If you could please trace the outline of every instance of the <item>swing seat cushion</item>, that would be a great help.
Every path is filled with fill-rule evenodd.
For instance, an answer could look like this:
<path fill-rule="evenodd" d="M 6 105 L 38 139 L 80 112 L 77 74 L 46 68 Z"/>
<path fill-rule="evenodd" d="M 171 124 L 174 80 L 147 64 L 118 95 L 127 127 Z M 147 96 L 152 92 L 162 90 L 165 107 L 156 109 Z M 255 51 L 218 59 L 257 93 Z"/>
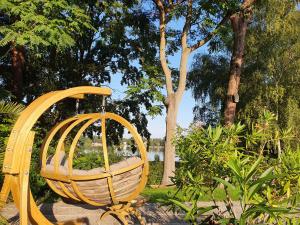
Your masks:
<path fill-rule="evenodd" d="M 108 173 L 109 177 L 90 180 L 82 180 L 71 181 L 71 183 L 53 179 L 47 178 L 54 186 L 54 187 L 72 199 L 84 201 L 85 198 L 98 204 L 108 205 L 113 203 L 112 194 L 115 201 L 127 201 L 129 196 L 134 193 L 141 181 L 142 169 L 143 166 L 142 161 L 139 157 L 131 157 L 122 161 L 121 161 L 110 166 L 110 171 L 107 172 L 103 167 L 96 168 L 88 170 L 72 169 L 72 176 L 82 176 L 83 178 L 86 176 L 102 174 Z M 64 154 L 60 154 L 59 159 L 60 164 L 59 167 L 59 174 L 68 175 L 68 160 Z M 46 172 L 49 174 L 54 173 L 54 163 L 53 156 L 47 159 Z M 121 170 L 125 168 L 124 172 L 116 175 L 109 175 L 116 171 Z M 132 165 L 139 165 L 138 167 L 128 170 L 125 169 Z M 112 183 L 112 189 L 109 188 L 108 179 L 111 179 Z"/>

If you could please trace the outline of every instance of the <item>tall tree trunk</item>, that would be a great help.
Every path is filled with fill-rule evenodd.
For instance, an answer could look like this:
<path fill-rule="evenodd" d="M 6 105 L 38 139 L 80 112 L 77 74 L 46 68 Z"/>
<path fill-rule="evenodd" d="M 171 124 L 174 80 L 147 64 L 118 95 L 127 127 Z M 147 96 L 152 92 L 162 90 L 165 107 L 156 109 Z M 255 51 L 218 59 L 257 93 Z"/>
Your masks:
<path fill-rule="evenodd" d="M 166 136 L 165 140 L 164 161 L 164 171 L 162 180 L 161 185 L 165 186 L 166 185 L 172 184 L 171 177 L 174 176 L 175 168 L 175 147 L 172 142 L 176 131 L 176 124 L 177 114 L 178 108 L 176 102 L 175 94 L 171 94 L 168 98 L 166 106 L 167 108 L 166 123 Z"/>
<path fill-rule="evenodd" d="M 12 62 L 12 72 L 13 74 L 11 88 L 12 93 L 16 98 L 16 99 L 19 103 L 22 99 L 23 78 L 23 73 L 25 62 L 25 55 L 24 48 L 22 47 L 13 47 L 11 52 Z"/>
<path fill-rule="evenodd" d="M 215 34 L 219 27 L 227 21 L 229 15 L 226 15 L 220 22 L 214 30 L 201 40 L 200 40 L 190 47 L 188 44 L 188 35 L 190 31 L 192 23 L 193 4 L 193 0 L 187 0 L 187 12 L 185 18 L 185 23 L 181 35 L 181 48 L 182 46 L 179 73 L 179 78 L 177 90 L 175 92 L 173 87 L 174 83 L 174 78 L 172 78 L 172 72 L 168 65 L 166 54 L 166 26 L 167 22 L 166 16 L 175 6 L 174 1 L 168 1 L 170 6 L 166 6 L 163 0 L 154 0 L 155 3 L 159 10 L 160 22 L 160 61 L 166 80 L 167 101 L 166 106 L 167 110 L 166 125 L 166 135 L 164 156 L 164 170 L 162 183 L 162 186 L 172 184 L 170 177 L 174 175 L 175 169 L 175 146 L 173 146 L 173 140 L 176 129 L 176 122 L 178 110 L 184 92 L 186 87 L 187 69 L 187 64 L 190 53 L 207 43 Z M 183 3 L 185 1 L 179 1 L 179 4 Z M 253 0 L 244 0 L 248 2 Z"/>
<path fill-rule="evenodd" d="M 243 15 L 245 14 L 241 13 L 236 13 L 230 17 L 232 27 L 234 34 L 234 40 L 231 60 L 230 67 L 229 79 L 226 102 L 224 119 L 225 125 L 229 126 L 234 123 L 237 102 L 238 92 L 240 82 L 240 78 L 242 69 L 245 41 L 245 37 L 248 24 L 248 19 Z"/>

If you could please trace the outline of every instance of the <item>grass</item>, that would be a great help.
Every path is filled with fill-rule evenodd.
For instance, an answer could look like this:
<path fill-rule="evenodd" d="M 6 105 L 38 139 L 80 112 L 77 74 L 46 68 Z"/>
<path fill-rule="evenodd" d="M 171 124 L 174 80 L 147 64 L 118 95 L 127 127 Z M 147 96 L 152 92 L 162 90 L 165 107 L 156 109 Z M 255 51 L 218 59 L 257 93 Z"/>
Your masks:
<path fill-rule="evenodd" d="M 153 203 L 158 202 L 159 199 L 167 200 L 167 199 L 175 194 L 177 190 L 175 187 L 171 187 L 157 188 L 146 187 L 142 193 L 142 196 L 146 197 L 149 200 L 147 201 Z M 212 201 L 214 196 L 215 201 L 220 201 L 225 200 L 226 196 L 226 194 L 224 190 L 220 188 L 215 189 L 213 193 L 210 192 L 208 187 L 203 187 L 203 191 L 204 193 L 202 197 L 201 196 L 200 201 Z M 238 200 L 238 195 L 237 191 L 229 191 L 229 194 L 232 200 Z M 185 201 L 184 198 L 183 194 L 179 192 L 178 194 L 177 192 L 177 197 L 183 201 Z"/>

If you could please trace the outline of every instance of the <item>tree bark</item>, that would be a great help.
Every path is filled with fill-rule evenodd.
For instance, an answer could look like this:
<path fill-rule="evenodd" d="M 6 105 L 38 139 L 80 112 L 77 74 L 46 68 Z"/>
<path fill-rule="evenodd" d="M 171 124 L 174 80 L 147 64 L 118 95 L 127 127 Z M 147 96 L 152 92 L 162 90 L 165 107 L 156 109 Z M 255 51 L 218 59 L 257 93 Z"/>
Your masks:
<path fill-rule="evenodd" d="M 225 109 L 224 121 L 225 125 L 229 126 L 233 124 L 234 122 L 236 110 L 237 102 L 234 96 L 237 96 L 240 83 L 240 79 L 242 68 L 244 51 L 245 43 L 245 37 L 248 24 L 248 20 L 243 13 L 236 13 L 230 17 L 230 19 L 234 35 L 234 40 L 231 61 L 230 66 L 229 79 Z"/>
<path fill-rule="evenodd" d="M 166 122 L 166 136 L 165 140 L 164 161 L 164 169 L 163 176 L 161 184 L 162 185 L 164 186 L 172 184 L 171 177 L 175 176 L 174 175 L 175 169 L 175 147 L 173 144 L 173 139 L 175 135 L 176 129 L 176 121 L 177 117 L 178 107 L 176 103 L 176 99 L 175 94 L 171 94 L 173 95 L 168 96 L 167 104 L 166 105 L 167 109 Z"/>
<path fill-rule="evenodd" d="M 22 97 L 23 77 L 23 73 L 25 62 L 25 55 L 24 48 L 22 47 L 13 47 L 11 52 L 12 62 L 12 72 L 13 74 L 11 86 L 11 91 L 14 96 L 15 96 L 16 100 L 16 101 L 20 102 L 22 101 Z"/>
<path fill-rule="evenodd" d="M 187 66 L 188 58 L 190 54 L 190 49 L 183 43 L 183 48 L 181 56 L 180 65 L 180 71 L 178 89 L 173 93 L 167 95 L 167 99 L 166 106 L 167 110 L 166 121 L 166 138 L 165 142 L 164 161 L 164 170 L 163 177 L 161 185 L 165 186 L 172 184 L 171 177 L 174 176 L 176 162 L 175 161 L 175 146 L 173 145 L 173 141 L 175 136 L 176 130 L 176 126 L 178 110 L 182 99 L 182 97 L 186 87 L 187 71 Z"/>

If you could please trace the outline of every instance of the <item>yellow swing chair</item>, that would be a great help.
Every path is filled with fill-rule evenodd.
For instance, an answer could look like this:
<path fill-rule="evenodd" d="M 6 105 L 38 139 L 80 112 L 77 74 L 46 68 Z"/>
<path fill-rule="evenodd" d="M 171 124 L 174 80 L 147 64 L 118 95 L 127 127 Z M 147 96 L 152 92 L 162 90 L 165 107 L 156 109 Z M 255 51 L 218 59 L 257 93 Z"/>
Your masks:
<path fill-rule="evenodd" d="M 136 216 L 141 224 L 146 224 L 138 211 L 131 204 L 143 189 L 146 184 L 149 169 L 146 153 L 146 149 L 142 140 L 135 127 L 122 117 L 115 114 L 104 111 L 100 113 L 80 114 L 62 121 L 52 128 L 44 140 L 41 150 L 41 174 L 46 180 L 51 189 L 64 198 L 82 202 L 95 206 L 105 206 L 108 210 L 100 217 L 102 218 L 113 213 L 124 225 L 128 224 L 128 217 L 132 215 Z M 104 97 L 111 95 L 111 90 L 106 88 L 83 86 L 48 93 L 38 98 L 34 101 L 23 111 L 12 129 L 7 146 L 3 166 L 3 172 L 5 177 L 0 196 L 2 201 L 6 201 L 10 192 L 12 193 L 13 199 L 20 213 L 20 225 L 27 225 L 29 221 L 33 224 L 49 225 L 52 224 L 39 210 L 31 193 L 29 183 L 30 164 L 32 147 L 34 142 L 34 134 L 33 127 L 42 114 L 54 104 L 66 98 L 71 98 L 82 99 L 87 94 L 102 95 Z M 103 151 L 104 167 L 95 168 L 90 170 L 81 170 L 73 168 L 73 163 L 74 151 L 83 132 L 91 125 L 100 120 L 101 125 L 101 132 Z M 136 144 L 141 157 L 131 157 L 117 163 L 110 165 L 107 149 L 106 136 L 106 121 L 108 119 L 116 121 L 125 127 L 131 134 Z M 74 128 L 80 126 L 74 138 L 67 154 L 64 149 L 64 144 L 67 137 Z M 54 154 L 48 156 L 50 144 L 56 134 L 60 135 Z M 70 224 L 71 221 L 65 222 L 59 222 L 59 224 Z M 75 220 L 71 224 L 82 224 Z"/>

